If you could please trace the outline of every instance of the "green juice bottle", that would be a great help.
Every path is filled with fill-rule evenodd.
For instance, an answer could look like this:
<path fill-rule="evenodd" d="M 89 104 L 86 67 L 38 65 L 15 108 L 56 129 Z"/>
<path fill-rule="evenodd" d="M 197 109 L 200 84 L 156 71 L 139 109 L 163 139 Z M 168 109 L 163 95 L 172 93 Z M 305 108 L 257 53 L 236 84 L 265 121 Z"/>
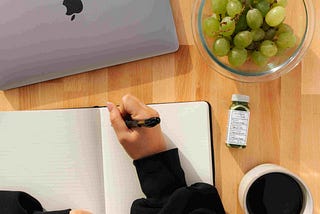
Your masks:
<path fill-rule="evenodd" d="M 249 123 L 250 114 L 249 101 L 249 96 L 236 94 L 232 94 L 232 103 L 229 109 L 229 117 L 227 131 L 226 145 L 229 147 L 234 148 L 246 148 L 247 144 L 247 140 Z"/>

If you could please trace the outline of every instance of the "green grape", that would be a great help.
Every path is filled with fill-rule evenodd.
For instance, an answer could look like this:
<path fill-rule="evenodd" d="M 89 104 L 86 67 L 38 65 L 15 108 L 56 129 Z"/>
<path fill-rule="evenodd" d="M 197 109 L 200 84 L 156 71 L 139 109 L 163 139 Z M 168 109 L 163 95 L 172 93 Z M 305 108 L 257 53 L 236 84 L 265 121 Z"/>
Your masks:
<path fill-rule="evenodd" d="M 228 60 L 231 65 L 236 67 L 240 66 L 246 62 L 247 58 L 247 51 L 246 49 L 242 49 L 235 47 L 229 52 L 228 56 Z"/>
<path fill-rule="evenodd" d="M 289 32 L 293 33 L 293 29 L 288 25 L 284 23 L 283 23 L 279 25 L 278 28 L 276 35 L 278 35 L 282 33 Z"/>
<path fill-rule="evenodd" d="M 267 40 L 273 40 L 274 36 L 275 38 L 276 32 L 277 32 L 275 28 L 271 28 L 269 29 L 265 32 L 265 36 L 264 39 Z"/>
<path fill-rule="evenodd" d="M 286 7 L 287 5 L 287 0 L 277 0 L 277 4 L 280 6 Z"/>
<path fill-rule="evenodd" d="M 265 17 L 267 13 L 268 13 L 270 9 L 270 4 L 265 0 L 263 0 L 259 2 L 255 5 L 255 9 L 256 8 L 260 11 L 263 16 L 264 17 Z"/>
<path fill-rule="evenodd" d="M 265 35 L 265 31 L 263 29 L 259 28 L 257 29 L 255 29 L 251 30 L 251 34 L 252 34 L 253 41 L 260 41 L 264 39 Z"/>
<path fill-rule="evenodd" d="M 254 51 L 251 56 L 254 63 L 259 66 L 262 67 L 266 65 L 267 65 L 269 58 L 264 55 L 259 51 Z"/>
<path fill-rule="evenodd" d="M 224 18 L 223 18 L 220 24 L 220 31 L 222 35 L 227 36 L 231 36 L 233 33 L 235 29 L 235 21 L 230 17 L 226 17 Z"/>
<path fill-rule="evenodd" d="M 206 35 L 210 37 L 215 37 L 219 32 L 220 27 L 220 23 L 216 18 L 212 17 L 209 17 L 205 19 L 203 25 L 203 29 Z"/>
<path fill-rule="evenodd" d="M 230 50 L 230 43 L 228 39 L 221 37 L 223 38 L 219 38 L 214 42 L 213 47 L 213 53 L 218 56 L 226 56 Z"/>
<path fill-rule="evenodd" d="M 276 42 L 277 46 L 281 48 L 290 48 L 294 47 L 294 46 L 296 43 L 296 36 L 291 32 L 286 32 L 279 34 L 278 38 Z"/>
<path fill-rule="evenodd" d="M 239 15 L 242 11 L 242 4 L 238 1 L 240 0 L 229 0 L 229 2 L 227 4 L 226 9 L 229 16 L 233 18 L 234 17 L 237 15 Z"/>
<path fill-rule="evenodd" d="M 239 48 L 242 49 L 240 48 L 245 48 L 251 44 L 253 40 L 251 32 L 247 31 L 244 31 L 237 33 L 233 40 L 234 45 Z"/>
<path fill-rule="evenodd" d="M 274 27 L 277 26 L 282 23 L 285 18 L 286 15 L 285 8 L 281 6 L 277 6 L 273 8 L 267 13 L 267 14 L 265 18 L 266 23 L 270 26 Z"/>
<path fill-rule="evenodd" d="M 261 27 L 263 23 L 263 17 L 261 13 L 258 9 L 253 9 L 249 10 L 246 16 L 247 23 L 250 28 L 252 29 L 256 29 Z"/>
<path fill-rule="evenodd" d="M 262 42 L 260 46 L 260 52 L 267 57 L 271 57 L 276 55 L 278 50 L 277 45 L 273 42 L 269 40 L 266 40 Z"/>
<path fill-rule="evenodd" d="M 214 13 L 218 14 L 222 14 L 226 13 L 226 8 L 228 1 L 229 0 L 211 0 L 212 9 Z"/>
<path fill-rule="evenodd" d="M 252 58 L 252 63 L 262 67 L 267 65 L 271 57 L 278 56 L 284 53 L 287 49 L 295 46 L 297 42 L 297 38 L 294 33 L 293 29 L 287 24 L 283 23 L 286 16 L 286 12 L 285 8 L 288 4 L 288 0 L 211 0 L 213 13 L 211 17 L 204 19 L 203 24 L 203 31 L 206 36 L 214 38 L 212 49 L 212 53 L 218 57 L 228 56 L 230 65 L 236 67 L 243 65 L 249 58 Z"/>
<path fill-rule="evenodd" d="M 235 33 L 237 33 L 241 31 L 247 30 L 248 28 L 247 22 L 246 19 L 246 10 L 245 12 L 241 14 L 236 24 Z"/>

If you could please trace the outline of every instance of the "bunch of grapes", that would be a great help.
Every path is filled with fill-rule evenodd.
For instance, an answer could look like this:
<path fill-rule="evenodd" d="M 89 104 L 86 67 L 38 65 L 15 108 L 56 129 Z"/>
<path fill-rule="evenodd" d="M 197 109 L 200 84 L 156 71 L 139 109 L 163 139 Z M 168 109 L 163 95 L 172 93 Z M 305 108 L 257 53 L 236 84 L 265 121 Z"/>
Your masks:
<path fill-rule="evenodd" d="M 220 57 L 227 56 L 230 64 L 235 67 L 243 65 L 250 57 L 255 64 L 262 67 L 266 65 L 271 57 L 278 55 L 295 46 L 297 40 L 292 28 L 288 25 L 283 23 L 286 16 L 286 12 L 285 8 L 287 4 L 287 0 L 211 0 L 213 15 L 204 19 L 203 28 L 205 35 L 214 38 L 212 50 L 215 55 Z"/>

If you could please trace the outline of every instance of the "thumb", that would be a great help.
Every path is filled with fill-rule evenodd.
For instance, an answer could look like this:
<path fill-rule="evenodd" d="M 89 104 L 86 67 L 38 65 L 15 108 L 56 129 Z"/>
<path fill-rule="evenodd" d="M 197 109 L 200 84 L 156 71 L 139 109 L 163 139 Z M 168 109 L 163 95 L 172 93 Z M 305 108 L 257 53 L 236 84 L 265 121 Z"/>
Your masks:
<path fill-rule="evenodd" d="M 110 116 L 110 120 L 113 127 L 115 131 L 119 138 L 119 136 L 123 136 L 128 133 L 129 130 L 124 121 L 118 108 L 113 103 L 109 102 L 107 104 L 108 111 L 109 109 Z"/>

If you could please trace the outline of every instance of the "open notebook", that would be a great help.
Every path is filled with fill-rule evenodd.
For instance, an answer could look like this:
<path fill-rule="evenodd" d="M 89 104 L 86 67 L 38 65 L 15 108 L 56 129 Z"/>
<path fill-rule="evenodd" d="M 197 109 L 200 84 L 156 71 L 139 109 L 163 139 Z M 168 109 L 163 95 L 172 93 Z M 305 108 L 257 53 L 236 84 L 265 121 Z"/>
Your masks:
<path fill-rule="evenodd" d="M 96 214 L 128 214 L 133 200 L 144 196 L 141 191 L 136 172 L 131 160 L 118 142 L 113 129 L 109 121 L 109 114 L 107 108 L 85 108 L 81 109 L 49 110 L 33 111 L 0 112 L 0 189 L 25 191 L 39 199 L 47 210 L 56 210 L 70 208 L 80 208 L 90 210 Z M 167 139 L 169 148 L 178 147 L 182 166 L 185 170 L 187 183 L 201 182 L 213 183 L 213 176 L 210 117 L 210 108 L 206 102 L 187 102 L 150 105 L 160 113 L 162 129 Z"/>

